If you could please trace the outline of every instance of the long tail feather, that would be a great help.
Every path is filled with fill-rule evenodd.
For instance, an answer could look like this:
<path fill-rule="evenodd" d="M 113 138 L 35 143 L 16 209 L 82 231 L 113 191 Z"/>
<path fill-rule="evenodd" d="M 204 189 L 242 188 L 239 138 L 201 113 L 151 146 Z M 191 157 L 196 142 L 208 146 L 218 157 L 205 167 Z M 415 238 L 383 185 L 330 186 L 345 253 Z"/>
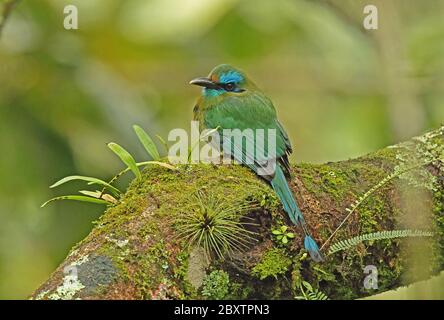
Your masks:
<path fill-rule="evenodd" d="M 310 235 L 306 234 L 304 241 L 304 246 L 305 248 L 309 253 L 312 259 L 316 262 L 322 262 L 324 259 L 322 253 L 321 253 L 317 244 L 313 238 Z"/>
<path fill-rule="evenodd" d="M 302 213 L 298 207 L 294 197 L 288 184 L 283 171 L 281 167 L 278 164 L 276 167 L 275 175 L 271 183 L 272 186 L 279 198 L 282 204 L 284 209 L 288 214 L 292 222 L 297 225 L 301 226 L 303 230 L 305 235 L 304 244 L 305 249 L 308 251 L 311 257 L 314 261 L 319 262 L 323 260 L 323 258 L 318 246 L 310 234 L 305 223 Z"/>

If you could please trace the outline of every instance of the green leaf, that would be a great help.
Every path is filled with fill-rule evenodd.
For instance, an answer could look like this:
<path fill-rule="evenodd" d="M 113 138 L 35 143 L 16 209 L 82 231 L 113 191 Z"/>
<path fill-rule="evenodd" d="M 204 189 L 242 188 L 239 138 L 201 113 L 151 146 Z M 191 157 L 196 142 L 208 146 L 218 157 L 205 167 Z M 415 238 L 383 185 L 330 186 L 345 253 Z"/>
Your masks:
<path fill-rule="evenodd" d="M 291 233 L 287 233 L 286 236 L 291 239 L 295 237 L 294 233 L 290 232 Z"/>
<path fill-rule="evenodd" d="M 205 139 L 209 137 L 219 130 L 220 126 L 210 130 L 201 136 L 199 138 L 188 150 L 188 160 L 190 163 L 191 159 L 191 156 L 195 148 L 198 147 L 201 141 L 205 141 Z"/>
<path fill-rule="evenodd" d="M 283 237 L 282 233 L 281 235 L 279 235 L 277 236 L 277 240 L 281 240 Z"/>
<path fill-rule="evenodd" d="M 282 241 L 283 244 L 287 244 L 288 242 L 288 238 L 285 236 L 283 236 Z"/>
<path fill-rule="evenodd" d="M 108 202 L 113 204 L 117 203 L 117 199 L 115 198 L 111 195 L 106 193 L 102 193 L 101 191 L 96 191 L 82 190 L 78 192 L 80 193 L 87 196 L 95 198 L 102 199 Z"/>
<path fill-rule="evenodd" d="M 86 196 L 72 195 L 68 195 L 66 196 L 62 196 L 53 198 L 47 201 L 41 205 L 42 208 L 46 206 L 48 204 L 55 201 L 62 200 L 73 200 L 77 201 L 94 203 L 101 204 L 108 204 L 110 203 L 104 200 L 90 197 Z"/>
<path fill-rule="evenodd" d="M 278 235 L 282 234 L 280 230 L 272 230 L 272 232 L 274 235 Z"/>
<path fill-rule="evenodd" d="M 314 266 L 313 269 L 318 271 L 322 273 L 323 273 L 323 274 L 328 276 L 330 274 L 328 273 L 322 269 L 316 266 Z"/>
<path fill-rule="evenodd" d="M 304 286 L 308 291 L 313 292 L 313 289 L 311 285 L 309 285 L 311 284 L 305 281 L 302 281 L 302 283 Z"/>
<path fill-rule="evenodd" d="M 284 226 L 281 226 L 281 229 L 282 233 L 285 233 L 288 228 L 286 225 L 282 225 Z"/>
<path fill-rule="evenodd" d="M 163 167 L 174 171 L 179 170 L 176 167 L 168 163 L 157 161 L 144 161 L 146 162 L 137 163 L 135 164 L 139 167 L 140 166 L 144 166 L 152 164 L 153 165 L 158 165 Z"/>
<path fill-rule="evenodd" d="M 140 126 L 134 125 L 133 128 L 139 139 L 142 144 L 147 152 L 153 159 L 154 160 L 159 160 L 160 156 L 156 146 L 151 138 Z"/>
<path fill-rule="evenodd" d="M 106 182 L 100 179 L 99 179 L 92 177 L 84 176 L 80 176 L 74 175 L 76 176 L 68 176 L 58 181 L 52 185 L 51 184 L 50 188 L 54 188 L 63 184 L 70 181 L 76 180 L 80 180 L 89 182 L 89 184 L 96 184 L 104 186 L 117 195 L 121 194 L 120 190 Z"/>
<path fill-rule="evenodd" d="M 167 142 L 159 135 L 156 134 L 156 136 L 161 143 L 164 147 L 166 152 L 168 153 L 169 150 Z"/>
<path fill-rule="evenodd" d="M 134 159 L 129 152 L 119 145 L 115 143 L 112 142 L 108 144 L 108 146 L 131 170 L 137 178 L 141 178 L 141 174 L 139 169 Z"/>
<path fill-rule="evenodd" d="M 80 193 L 87 196 L 95 198 L 99 198 L 100 200 L 102 193 L 101 191 L 92 191 L 86 190 L 82 190 L 78 192 Z"/>

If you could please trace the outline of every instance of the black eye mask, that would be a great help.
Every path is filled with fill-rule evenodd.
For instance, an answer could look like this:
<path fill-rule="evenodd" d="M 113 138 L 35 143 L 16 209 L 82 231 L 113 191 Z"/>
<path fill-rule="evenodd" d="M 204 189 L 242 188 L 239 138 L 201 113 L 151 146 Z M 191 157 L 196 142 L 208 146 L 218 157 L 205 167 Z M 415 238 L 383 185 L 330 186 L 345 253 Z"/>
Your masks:
<path fill-rule="evenodd" d="M 226 83 L 219 83 L 217 84 L 221 87 L 220 88 L 228 92 L 241 92 L 245 91 L 245 90 L 238 87 L 237 86 L 234 82 L 230 82 Z"/>

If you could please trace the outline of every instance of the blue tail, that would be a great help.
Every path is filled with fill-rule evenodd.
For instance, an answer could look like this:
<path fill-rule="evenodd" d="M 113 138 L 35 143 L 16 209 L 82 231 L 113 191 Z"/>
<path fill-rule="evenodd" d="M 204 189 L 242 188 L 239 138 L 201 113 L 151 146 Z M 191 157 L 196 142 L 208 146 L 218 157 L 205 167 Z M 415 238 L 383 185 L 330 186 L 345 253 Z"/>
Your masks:
<path fill-rule="evenodd" d="M 271 183 L 274 190 L 278 196 L 283 206 L 285 212 L 287 212 L 289 216 L 291 221 L 295 224 L 301 226 L 305 234 L 304 245 L 305 248 L 309 253 L 311 257 L 314 261 L 319 262 L 323 260 L 322 254 L 319 250 L 318 246 L 308 231 L 302 214 L 296 203 L 295 199 L 290 189 L 286 179 L 283 171 L 279 165 L 276 165 L 275 175 Z"/>

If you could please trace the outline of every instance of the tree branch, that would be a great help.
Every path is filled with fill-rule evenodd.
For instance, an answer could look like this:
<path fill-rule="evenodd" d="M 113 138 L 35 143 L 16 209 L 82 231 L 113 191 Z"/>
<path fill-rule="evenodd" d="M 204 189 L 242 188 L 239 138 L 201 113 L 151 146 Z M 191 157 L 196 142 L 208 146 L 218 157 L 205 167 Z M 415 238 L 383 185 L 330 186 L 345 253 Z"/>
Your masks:
<path fill-rule="evenodd" d="M 182 166 L 175 172 L 162 167 L 146 167 L 141 180 L 132 182 L 123 198 L 107 209 L 88 236 L 73 249 L 66 259 L 40 288 L 32 295 L 33 299 L 185 299 L 193 298 L 285 299 L 308 294 L 303 284 L 304 280 L 334 299 L 346 299 L 362 297 L 385 291 L 426 278 L 444 269 L 444 214 L 443 209 L 444 177 L 443 160 L 444 127 L 411 140 L 352 160 L 318 165 L 301 164 L 291 167 L 294 177 L 291 186 L 313 235 L 320 244 L 324 243 L 349 213 L 346 209 L 360 197 L 379 184 L 365 199 L 336 234 L 333 242 L 372 232 L 401 229 L 433 231 L 435 237 L 383 240 L 360 244 L 347 250 L 328 255 L 323 263 L 315 264 L 306 254 L 302 246 L 301 231 L 290 224 L 271 188 L 247 169 L 238 165 L 196 165 Z M 242 220 L 249 231 L 255 232 L 256 241 L 244 252 L 236 252 L 222 260 L 214 257 L 208 262 L 203 250 L 195 246 L 188 246 L 184 237 L 179 235 L 177 226 L 188 223 L 189 216 L 201 207 L 211 206 L 213 197 L 221 200 L 226 208 L 240 208 L 246 204 L 250 206 Z M 363 270 L 366 265 L 375 265 L 378 271 L 378 289 L 366 289 L 363 283 L 366 276 Z M 271 232 L 284 224 L 290 226 L 287 232 L 295 233 L 295 238 L 286 245 Z M 405 167 L 427 159 L 436 159 L 385 182 L 384 178 Z M 197 206 L 195 194 L 199 191 L 209 197 Z M 417 272 L 418 260 L 426 265 L 423 272 Z M 332 242 L 325 246 L 325 254 Z"/>

